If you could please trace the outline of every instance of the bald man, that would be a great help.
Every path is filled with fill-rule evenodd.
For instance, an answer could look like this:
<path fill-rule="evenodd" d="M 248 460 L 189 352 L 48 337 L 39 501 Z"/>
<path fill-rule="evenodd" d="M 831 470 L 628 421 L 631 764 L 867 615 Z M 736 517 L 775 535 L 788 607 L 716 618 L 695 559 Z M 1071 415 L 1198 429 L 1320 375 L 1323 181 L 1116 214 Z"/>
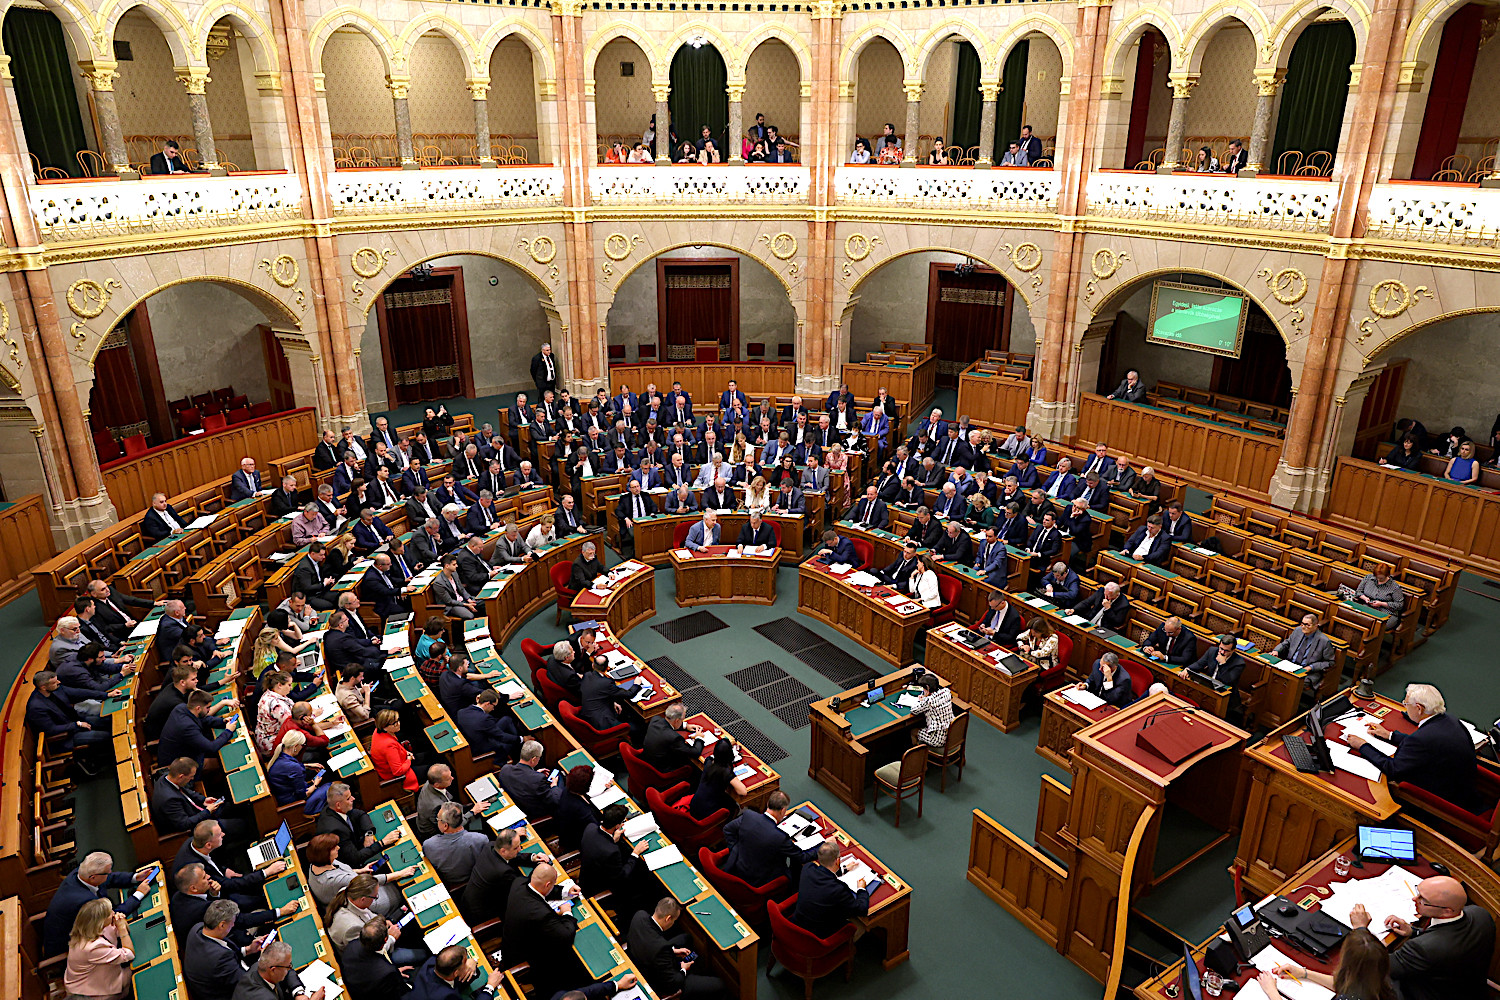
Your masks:
<path fill-rule="evenodd" d="M 1393 915 L 1387 917 L 1384 929 L 1398 936 L 1391 950 L 1390 977 L 1403 1000 L 1453 1000 L 1485 997 L 1489 963 L 1494 949 L 1495 929 L 1493 918 L 1483 907 L 1468 903 L 1466 892 L 1459 880 L 1448 876 L 1434 876 L 1417 883 L 1415 903 L 1419 920 L 1415 925 Z M 1355 926 L 1369 926 L 1370 914 L 1361 911 L 1363 916 L 1352 917 Z"/>

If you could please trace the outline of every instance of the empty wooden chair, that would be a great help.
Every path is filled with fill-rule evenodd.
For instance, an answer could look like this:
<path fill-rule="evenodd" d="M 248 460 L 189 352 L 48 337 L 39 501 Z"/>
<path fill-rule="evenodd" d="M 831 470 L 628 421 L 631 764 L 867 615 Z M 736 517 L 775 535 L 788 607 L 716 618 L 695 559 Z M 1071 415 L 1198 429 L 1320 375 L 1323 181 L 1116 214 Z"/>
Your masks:
<path fill-rule="evenodd" d="M 884 790 L 896 800 L 896 827 L 900 825 L 903 799 L 915 794 L 918 798 L 918 817 L 922 817 L 925 776 L 929 761 L 930 749 L 927 744 L 918 744 L 906 750 L 900 760 L 880 767 L 875 772 L 875 797 L 877 806 L 880 792 Z"/>

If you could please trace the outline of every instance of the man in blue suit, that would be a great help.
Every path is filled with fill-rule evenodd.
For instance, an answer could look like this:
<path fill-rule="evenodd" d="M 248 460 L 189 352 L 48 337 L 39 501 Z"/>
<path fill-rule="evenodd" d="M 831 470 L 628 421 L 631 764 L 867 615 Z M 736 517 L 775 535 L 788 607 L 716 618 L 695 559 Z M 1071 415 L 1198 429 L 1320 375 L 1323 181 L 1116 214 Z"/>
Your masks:
<path fill-rule="evenodd" d="M 1027 539 L 1029 526 L 1017 502 L 1006 503 L 1005 508 L 996 524 L 997 532 L 999 539 L 1006 544 L 1020 546 L 1024 544 Z"/>
<path fill-rule="evenodd" d="M 227 720 L 208 714 L 213 697 L 207 691 L 195 690 L 190 693 L 186 702 L 173 708 L 167 719 L 158 742 L 157 756 L 159 760 L 169 761 L 185 758 L 191 759 L 201 769 L 208 754 L 215 754 L 233 738 L 238 721 L 237 715 Z M 222 728 L 223 732 L 212 738 L 207 734 L 210 728 Z"/>
<path fill-rule="evenodd" d="M 106 852 L 95 852 L 86 856 L 77 868 L 68 874 L 55 891 L 48 906 L 43 924 L 42 954 L 46 956 L 64 953 L 68 947 L 68 939 L 79 911 L 87 903 L 102 896 L 105 889 L 135 887 L 135 891 L 114 907 L 116 912 L 129 916 L 134 913 L 149 890 L 144 878 L 151 873 L 150 867 L 140 874 L 112 871 L 112 857 Z"/>
<path fill-rule="evenodd" d="M 937 462 L 949 468 L 956 466 L 970 467 L 975 459 L 969 444 L 960 438 L 958 424 L 947 424 L 944 438 L 937 440 L 932 452 Z"/>
<path fill-rule="evenodd" d="M 354 665 L 361 667 L 367 679 L 377 678 L 386 654 L 365 635 L 351 633 L 349 623 L 350 613 L 339 609 L 330 616 L 324 641 L 324 652 L 326 664 L 330 674 L 342 676 L 346 667 Z"/>
<path fill-rule="evenodd" d="M 1171 543 L 1192 543 L 1193 522 L 1190 516 L 1185 513 L 1181 501 L 1172 501 L 1166 508 L 1165 517 L 1163 521 L 1163 532 Z"/>
<path fill-rule="evenodd" d="M 665 513 L 672 514 L 684 514 L 697 512 L 699 508 L 698 500 L 687 483 L 684 483 L 665 497 L 663 502 Z"/>
<path fill-rule="evenodd" d="M 466 530 L 469 534 L 481 536 L 487 535 L 496 525 L 497 520 L 493 505 L 494 494 L 487 490 L 482 490 L 474 504 L 467 511 L 465 523 Z"/>
<path fill-rule="evenodd" d="M 1110 501 L 1110 491 L 1108 485 L 1100 478 L 1099 474 L 1091 471 L 1083 475 L 1083 484 L 1074 498 L 1083 497 L 1086 501 L 1089 508 L 1101 512 L 1106 512 Z"/>
<path fill-rule="evenodd" d="M 1079 493 L 1078 477 L 1071 472 L 1071 458 L 1064 456 L 1058 459 L 1055 471 L 1049 476 L 1043 486 L 1044 493 L 1059 500 L 1070 500 Z"/>
<path fill-rule="evenodd" d="M 1043 576 L 1036 590 L 1039 596 L 1043 596 L 1060 607 L 1071 607 L 1077 604 L 1079 596 L 1080 579 L 1077 573 L 1073 572 L 1066 563 L 1056 562 L 1048 573 Z"/>
<path fill-rule="evenodd" d="M 1027 547 L 1039 569 L 1048 565 L 1061 549 L 1064 539 L 1064 533 L 1057 527 L 1055 514 L 1049 510 L 1042 514 L 1041 520 L 1029 541 Z"/>
<path fill-rule="evenodd" d="M 401 479 L 403 492 L 408 496 L 414 495 L 419 490 L 428 490 L 431 486 L 430 480 L 422 459 L 414 455 L 405 471 L 401 475 Z"/>
<path fill-rule="evenodd" d="M 656 464 L 649 459 L 643 457 L 639 467 L 630 474 L 630 481 L 638 482 L 643 490 L 657 489 L 663 486 L 660 472 Z"/>
<path fill-rule="evenodd" d="M 887 529 L 890 524 L 887 504 L 879 498 L 876 485 L 872 484 L 866 487 L 864 498 L 855 503 L 848 514 L 849 519 L 856 523 L 879 529 Z"/>
<path fill-rule="evenodd" d="M 359 519 L 353 526 L 354 550 L 357 555 L 368 555 L 387 541 L 394 533 L 375 513 L 374 508 L 365 508 L 360 512 Z"/>
<path fill-rule="evenodd" d="M 802 850 L 796 847 L 791 837 L 778 827 L 790 812 L 790 798 L 786 792 L 778 790 L 769 796 L 764 813 L 748 808 L 725 826 L 723 833 L 730 852 L 723 866 L 724 870 L 757 888 L 762 887 L 781 877 L 789 877 L 817 855 L 817 847 Z"/>
<path fill-rule="evenodd" d="M 877 407 L 873 409 L 862 418 L 859 426 L 864 439 L 865 448 L 878 457 L 880 449 L 888 435 L 889 427 L 889 419 L 883 410 Z"/>
<path fill-rule="evenodd" d="M 439 509 L 450 504 L 458 504 L 466 508 L 478 501 L 478 495 L 473 491 L 459 483 L 452 475 L 444 477 L 442 485 L 431 493 L 431 500 L 437 504 Z"/>
<path fill-rule="evenodd" d="M 801 874 L 796 904 L 792 914 L 792 921 L 821 938 L 829 937 L 838 932 L 853 917 L 867 915 L 870 901 L 870 887 L 860 879 L 858 891 L 852 891 L 839 879 L 838 868 L 842 850 L 836 840 L 828 839 L 818 849 L 815 860 L 806 864 Z"/>
<path fill-rule="evenodd" d="M 1165 565 L 1170 549 L 1170 543 L 1162 530 L 1161 515 L 1153 514 L 1147 520 L 1145 524 L 1135 530 L 1123 545 L 1121 551 L 1136 560 L 1159 566 Z"/>
<path fill-rule="evenodd" d="M 793 486 L 791 480 L 784 479 L 778 492 L 773 495 L 771 510 L 776 513 L 795 514 L 803 514 L 805 510 L 803 495 L 800 490 Z"/>
<path fill-rule="evenodd" d="M 935 444 L 945 442 L 947 437 L 948 422 L 942 419 L 942 409 L 934 408 L 930 413 L 928 418 L 918 424 L 916 436 L 920 438 L 924 433 L 929 440 Z"/>
<path fill-rule="evenodd" d="M 1085 475 L 1091 472 L 1096 473 L 1102 481 L 1106 479 L 1108 472 L 1116 466 L 1116 461 L 1107 454 L 1107 447 L 1103 442 L 1095 445 L 1093 456 L 1085 463 L 1079 474 Z"/>
<path fill-rule="evenodd" d="M 974 564 L 975 569 L 983 575 L 986 582 L 1001 587 L 1006 586 L 1008 569 L 1006 546 L 999 536 L 998 529 L 994 524 L 985 527 L 984 538 L 977 547 Z"/>
<path fill-rule="evenodd" d="M 172 654 L 187 628 L 187 616 L 184 602 L 174 599 L 167 601 L 163 607 L 163 615 L 159 622 L 154 639 L 159 662 L 166 663 L 173 661 Z"/>
<path fill-rule="evenodd" d="M 491 687 L 478 692 L 474 703 L 461 708 L 453 718 L 476 756 L 493 752 L 497 761 L 507 762 L 515 760 L 520 751 L 522 741 L 513 719 L 501 712 L 501 695 Z"/>
<path fill-rule="evenodd" d="M 952 481 L 944 482 L 940 495 L 933 503 L 933 513 L 941 517 L 950 518 L 961 518 L 965 512 L 966 503 L 958 495 L 956 487 Z"/>
<path fill-rule="evenodd" d="M 1463 809 L 1475 810 L 1478 805 L 1475 790 L 1477 766 L 1474 745 L 1468 731 L 1458 719 L 1447 714 L 1444 699 L 1435 687 L 1425 684 L 1409 684 L 1402 704 L 1406 716 L 1418 725 L 1416 731 L 1409 734 L 1390 731 L 1379 725 L 1369 726 L 1369 735 L 1395 744 L 1395 752 L 1387 757 L 1358 735 L 1348 734 L 1345 739 L 1360 755 L 1373 764 L 1393 782 L 1409 782 Z"/>
<path fill-rule="evenodd" d="M 377 614 L 384 619 L 403 613 L 408 609 L 401 592 L 404 581 L 393 570 L 390 554 L 380 552 L 374 558 L 371 566 L 367 568 L 361 580 L 360 587 L 361 594 L 372 602 Z"/>
<path fill-rule="evenodd" d="M 169 536 L 186 530 L 192 519 L 183 517 L 167 501 L 166 494 L 158 492 L 152 495 L 150 507 L 145 513 L 140 524 L 141 535 L 153 544 Z"/>
<path fill-rule="evenodd" d="M 735 380 L 730 380 L 727 388 L 721 395 L 719 409 L 724 411 L 729 409 L 734 401 L 738 400 L 742 408 L 748 409 L 748 400 L 744 393 L 739 390 Z"/>
<path fill-rule="evenodd" d="M 29 697 L 26 710 L 26 724 L 33 733 L 58 738 L 63 741 L 68 749 L 89 744 L 108 744 L 112 738 L 107 726 L 101 726 L 99 716 L 78 711 L 73 702 L 88 700 L 88 693 L 74 689 L 66 689 L 53 671 L 45 670 L 37 673 L 33 679 L 34 690 Z"/>
<path fill-rule="evenodd" d="M 1036 488 L 1039 484 L 1039 478 L 1036 468 L 1032 465 L 1028 456 L 1024 452 L 1016 458 L 1007 475 L 1015 478 L 1019 486 L 1024 489 Z"/>
<path fill-rule="evenodd" d="M 841 564 L 859 566 L 862 562 L 851 540 L 841 536 L 832 528 L 823 531 L 820 548 L 813 554 L 819 562 L 826 565 Z"/>
<path fill-rule="evenodd" d="M 689 529 L 684 545 L 689 551 L 698 551 L 720 544 L 721 530 L 717 522 L 717 511 L 710 509 L 703 512 L 703 518 Z"/>
<path fill-rule="evenodd" d="M 262 490 L 260 474 L 256 470 L 256 464 L 254 458 L 246 457 L 241 461 L 239 470 L 232 477 L 229 496 L 229 502 L 234 503 L 254 496 Z"/>

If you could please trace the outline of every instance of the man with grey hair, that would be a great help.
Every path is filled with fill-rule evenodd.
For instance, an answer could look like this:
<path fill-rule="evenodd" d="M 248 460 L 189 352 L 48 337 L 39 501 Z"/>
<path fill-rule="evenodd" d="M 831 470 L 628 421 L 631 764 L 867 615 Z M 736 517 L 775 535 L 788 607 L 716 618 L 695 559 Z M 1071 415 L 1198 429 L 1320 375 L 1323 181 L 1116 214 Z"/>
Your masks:
<path fill-rule="evenodd" d="M 320 513 L 332 531 L 343 518 L 347 512 L 347 507 L 339 503 L 336 498 L 333 486 L 327 482 L 318 486 L 315 502 L 318 506 Z"/>
<path fill-rule="evenodd" d="M 502 535 L 497 541 L 492 557 L 494 563 L 510 565 L 524 565 L 532 561 L 531 550 L 520 533 L 519 524 L 513 520 L 505 524 Z"/>
<path fill-rule="evenodd" d="M 242 947 L 230 940 L 239 914 L 239 905 L 229 899 L 218 899 L 208 903 L 201 922 L 188 929 L 182 949 L 181 973 L 189 995 L 194 1000 L 227 1000 L 233 996 L 244 975 L 243 958 L 257 956 L 264 944 L 263 938 Z"/>
<path fill-rule="evenodd" d="M 545 673 L 548 680 L 569 693 L 576 701 L 580 696 L 581 675 L 573 665 L 576 654 L 574 647 L 570 642 L 564 640 L 556 643 L 552 648 L 551 654 L 544 665 Z"/>
<path fill-rule="evenodd" d="M 316 991 L 308 991 L 302 984 L 292 964 L 292 948 L 285 941 L 277 940 L 263 946 L 258 963 L 248 971 L 235 988 L 232 1000 L 290 1000 L 295 997 L 305 997 L 309 1000 L 324 1000 L 326 989 L 320 986 Z"/>
<path fill-rule="evenodd" d="M 557 385 L 558 377 L 556 362 L 552 352 L 552 347 L 550 343 L 544 343 L 540 345 L 538 353 L 531 358 L 530 373 L 539 397 L 548 390 L 555 390 Z"/>
<path fill-rule="evenodd" d="M 484 489 L 479 492 L 477 502 L 468 509 L 465 525 L 468 531 L 475 535 L 481 536 L 486 535 L 492 530 L 496 522 L 494 507 L 494 492 Z"/>
<path fill-rule="evenodd" d="M 112 856 L 106 852 L 93 852 L 84 857 L 80 865 L 66 876 L 53 894 L 44 918 L 42 948 L 44 957 L 65 952 L 77 914 L 85 904 L 104 895 L 104 889 L 136 887 L 121 903 L 114 905 L 115 912 L 128 916 L 136 911 L 151 886 L 144 881 L 150 869 L 140 874 L 112 871 Z"/>
<path fill-rule="evenodd" d="M 305 545 L 330 532 L 330 527 L 323 517 L 316 503 L 308 503 L 303 507 L 300 515 L 292 519 L 291 530 L 293 544 L 298 547 Z"/>
<path fill-rule="evenodd" d="M 423 854 L 433 866 L 443 883 L 451 888 L 466 883 L 479 857 L 489 850 L 489 840 L 485 835 L 465 829 L 464 807 L 455 802 L 446 802 L 438 807 L 436 814 L 437 833 L 422 842 Z"/>
<path fill-rule="evenodd" d="M 445 763 L 438 762 L 430 766 L 427 771 L 427 779 L 420 788 L 416 800 L 416 813 L 413 825 L 419 839 L 425 840 L 438 832 L 436 818 L 438 809 L 445 804 L 458 802 L 451 790 L 454 780 L 451 768 Z M 462 814 L 462 825 L 466 826 L 488 806 L 489 800 L 481 800 L 470 810 Z"/>
<path fill-rule="evenodd" d="M 1135 700 L 1131 680 L 1127 671 L 1122 668 L 1118 655 L 1112 651 L 1105 651 L 1096 661 L 1087 679 L 1074 685 L 1078 690 L 1086 690 L 1117 708 L 1125 708 Z"/>
<path fill-rule="evenodd" d="M 409 601 L 403 596 L 406 592 L 405 581 L 398 575 L 392 575 L 391 555 L 382 552 L 376 553 L 361 579 L 360 592 L 372 601 L 377 615 L 383 620 L 410 610 Z"/>
<path fill-rule="evenodd" d="M 457 553 L 457 568 L 459 577 L 470 594 L 478 595 L 487 583 L 501 573 L 500 568 L 491 564 L 484 556 L 482 552 L 484 541 L 479 535 L 471 535 Z"/>
<path fill-rule="evenodd" d="M 298 508 L 300 497 L 295 476 L 287 475 L 282 477 L 279 487 L 273 491 L 268 501 L 267 510 L 273 517 L 281 517 L 291 513 Z"/>
<path fill-rule="evenodd" d="M 1403 704 L 1405 716 L 1417 726 L 1414 732 L 1406 733 L 1375 724 L 1367 726 L 1368 738 L 1352 731 L 1346 733 L 1346 742 L 1364 758 L 1375 765 L 1392 783 L 1409 782 L 1461 808 L 1473 811 L 1478 807 L 1476 792 L 1477 766 L 1473 740 L 1460 720 L 1447 713 L 1444 699 L 1435 686 L 1413 682 L 1407 686 Z M 1394 752 L 1388 753 L 1371 739 L 1394 744 Z"/>
<path fill-rule="evenodd" d="M 1102 626 L 1118 632 L 1125 627 L 1130 611 L 1130 600 L 1122 591 L 1118 583 L 1111 581 L 1093 592 L 1073 609 L 1068 609 L 1066 613 L 1082 617 L 1088 622 L 1090 627 Z"/>
<path fill-rule="evenodd" d="M 569 588 L 578 591 L 589 589 L 597 579 L 605 574 L 604 562 L 596 558 L 596 545 L 592 542 L 585 542 L 581 548 L 580 555 L 573 560 Z"/>
<path fill-rule="evenodd" d="M 546 853 L 520 853 L 521 837 L 519 830 L 507 828 L 499 831 L 495 838 L 492 850 L 482 853 L 471 871 L 467 885 L 460 898 L 460 910 L 472 926 L 493 919 L 503 919 L 511 890 L 516 882 L 523 877 L 520 866 L 534 867 L 551 861 Z"/>
<path fill-rule="evenodd" d="M 324 810 L 319 814 L 314 834 L 331 833 L 340 838 L 339 860 L 353 867 L 363 867 L 375 859 L 383 850 L 397 842 L 401 835 L 399 830 L 392 830 L 382 839 L 377 840 L 373 823 L 365 811 L 356 808 L 352 791 L 347 783 L 339 781 L 330 784 Z"/>
<path fill-rule="evenodd" d="M 650 765 L 660 771 L 667 772 L 693 763 L 701 759 L 704 747 L 703 741 L 697 738 L 702 731 L 701 726 L 685 724 L 686 708 L 680 700 L 667 706 L 663 714 L 652 718 L 648 724 L 642 747 L 641 756 Z M 685 730 L 692 738 L 691 742 L 682 734 Z"/>
<path fill-rule="evenodd" d="M 562 790 L 561 777 L 549 780 L 546 769 L 542 766 L 543 748 L 540 742 L 529 740 L 523 743 L 518 762 L 505 764 L 499 771 L 499 780 L 502 788 L 529 818 L 534 819 L 549 815 L 553 812 Z"/>

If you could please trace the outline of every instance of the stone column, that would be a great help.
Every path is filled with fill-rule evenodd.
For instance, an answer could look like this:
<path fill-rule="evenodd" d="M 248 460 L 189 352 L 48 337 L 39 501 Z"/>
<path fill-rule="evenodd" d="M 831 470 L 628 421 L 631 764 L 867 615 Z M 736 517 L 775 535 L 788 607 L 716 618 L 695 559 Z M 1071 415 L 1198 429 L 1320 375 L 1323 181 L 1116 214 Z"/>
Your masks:
<path fill-rule="evenodd" d="M 901 167 L 915 167 L 919 154 L 917 149 L 920 139 L 920 105 L 924 84 L 920 81 L 907 80 L 904 85 L 907 100 L 904 145 Z"/>
<path fill-rule="evenodd" d="M 205 88 L 209 78 L 207 67 L 174 67 L 176 78 L 185 88 L 188 98 L 195 143 L 198 153 L 200 167 L 212 176 L 224 176 L 228 173 L 218 162 L 217 151 L 206 98 Z"/>
<path fill-rule="evenodd" d="M 670 83 L 655 83 L 651 84 L 655 104 L 656 132 L 656 148 L 655 161 L 659 164 L 667 164 L 671 163 L 670 114 L 668 102 L 670 91 Z"/>
<path fill-rule="evenodd" d="M 475 120 L 477 156 L 478 166 L 492 168 L 499 166 L 492 152 L 487 106 L 487 94 L 490 84 L 488 79 L 471 79 L 466 82 L 472 96 Z"/>
<path fill-rule="evenodd" d="M 998 94 L 1002 88 L 999 80 L 990 80 L 980 82 L 980 90 L 982 94 L 982 102 L 978 152 L 975 167 L 979 169 L 988 169 L 993 166 L 992 152 L 994 147 L 998 101 Z"/>
<path fill-rule="evenodd" d="M 408 99 L 410 82 L 410 77 L 387 77 L 387 85 L 392 95 L 400 165 L 402 169 L 414 170 L 420 168 L 420 164 L 415 157 Z"/>
<path fill-rule="evenodd" d="M 1174 73 L 1168 75 L 1173 91 L 1173 100 L 1166 142 L 1166 147 L 1163 164 L 1158 168 L 1158 173 L 1169 174 L 1182 165 L 1179 159 L 1185 139 L 1186 117 L 1189 97 L 1198 80 L 1198 74 Z"/>
<path fill-rule="evenodd" d="M 742 82 L 727 84 L 728 106 L 728 124 L 726 140 L 728 147 L 723 153 L 725 162 L 736 164 L 743 164 L 743 98 L 746 85 Z"/>
<path fill-rule="evenodd" d="M 1277 92 L 1284 78 L 1284 69 L 1256 69 L 1255 74 L 1258 93 L 1254 122 L 1249 142 L 1247 166 L 1237 174 L 1241 177 L 1252 178 L 1266 169 L 1265 158 L 1270 140 L 1271 120 Z"/>
<path fill-rule="evenodd" d="M 109 168 L 123 179 L 136 179 L 140 174 L 129 164 L 113 90 L 113 82 L 119 75 L 116 70 L 117 62 L 94 60 L 79 63 L 92 89 L 95 110 L 102 135 L 103 154 Z"/>

